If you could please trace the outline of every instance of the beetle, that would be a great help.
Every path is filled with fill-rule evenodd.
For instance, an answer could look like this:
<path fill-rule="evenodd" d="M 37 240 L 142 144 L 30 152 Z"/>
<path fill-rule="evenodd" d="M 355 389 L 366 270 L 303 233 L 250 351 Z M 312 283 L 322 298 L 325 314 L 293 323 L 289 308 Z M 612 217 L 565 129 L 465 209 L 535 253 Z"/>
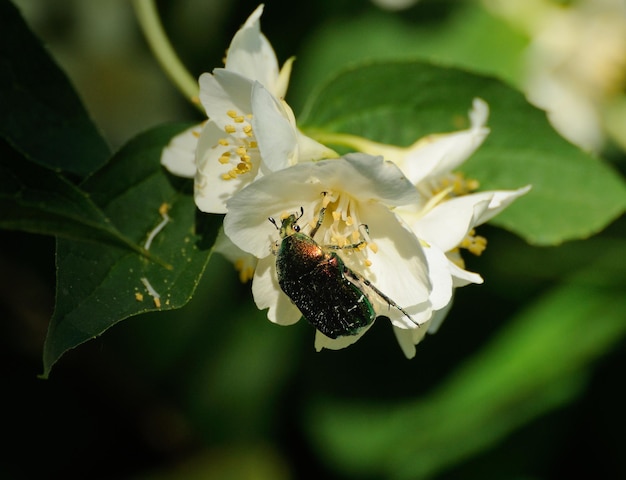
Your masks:
<path fill-rule="evenodd" d="M 305 213 L 301 206 L 300 215 L 290 214 L 281 221 L 280 225 L 270 216 L 269 221 L 278 229 L 281 240 L 277 242 L 274 249 L 278 282 L 282 290 L 298 308 L 306 320 L 327 337 L 334 339 L 343 336 L 355 335 L 372 323 L 377 316 L 373 304 L 374 295 L 382 298 L 390 307 L 394 307 L 419 326 L 407 312 L 361 275 L 348 268 L 335 250 L 342 249 L 357 249 L 365 243 L 363 242 L 344 246 L 320 245 L 313 238 L 323 223 L 326 207 L 321 208 L 317 222 L 309 234 L 303 233 L 297 222 Z"/>

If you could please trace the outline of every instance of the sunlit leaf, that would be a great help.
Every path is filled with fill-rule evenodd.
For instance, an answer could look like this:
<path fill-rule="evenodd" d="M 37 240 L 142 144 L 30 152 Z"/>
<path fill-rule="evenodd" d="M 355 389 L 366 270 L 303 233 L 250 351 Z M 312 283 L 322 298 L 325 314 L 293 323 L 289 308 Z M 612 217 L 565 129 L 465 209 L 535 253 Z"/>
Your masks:
<path fill-rule="evenodd" d="M 183 130 L 181 126 L 166 126 L 154 129 L 133 140 L 117 154 L 107 166 L 92 177 L 83 186 L 119 230 L 169 265 L 169 269 L 129 251 L 104 245 L 59 240 L 57 247 L 57 291 L 55 312 L 50 325 L 44 348 L 44 376 L 48 375 L 52 366 L 64 352 L 102 333 L 120 320 L 148 311 L 179 308 L 188 302 L 209 260 L 212 244 L 221 219 L 217 216 L 197 216 L 192 193 L 192 181 L 169 176 L 160 165 L 161 150 L 174 134 Z"/>
<path fill-rule="evenodd" d="M 308 105 L 301 122 L 304 129 L 356 134 L 380 142 L 407 146 L 426 134 L 454 131 L 467 126 L 467 113 L 474 97 L 480 97 L 487 101 L 492 112 L 488 123 L 492 131 L 486 141 L 462 168 L 463 172 L 480 181 L 482 189 L 514 189 L 531 183 L 533 190 L 492 221 L 513 231 L 532 243 L 545 245 L 556 244 L 567 240 L 587 237 L 599 231 L 626 209 L 626 188 L 622 179 L 605 163 L 583 152 L 560 137 L 549 124 L 544 113 L 527 103 L 522 94 L 495 79 L 451 68 L 446 68 L 418 62 L 389 62 L 366 64 L 345 70 L 323 87 Z"/>

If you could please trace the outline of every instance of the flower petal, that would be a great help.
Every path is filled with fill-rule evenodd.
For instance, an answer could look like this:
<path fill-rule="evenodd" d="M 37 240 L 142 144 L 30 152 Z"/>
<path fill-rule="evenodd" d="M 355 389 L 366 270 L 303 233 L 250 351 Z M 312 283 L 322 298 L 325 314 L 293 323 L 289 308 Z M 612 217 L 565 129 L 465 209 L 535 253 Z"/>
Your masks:
<path fill-rule="evenodd" d="M 352 153 L 344 156 L 345 162 L 350 165 L 337 170 L 332 182 L 333 189 L 349 191 L 356 198 L 362 201 L 380 201 L 387 205 L 396 206 L 417 203 L 419 199 L 419 195 L 411 183 L 394 163 L 386 161 L 382 158 L 361 153 Z M 317 165 L 321 164 L 332 165 L 332 163 L 318 161 Z M 336 162 L 332 160 L 328 162 Z"/>
<path fill-rule="evenodd" d="M 256 81 L 252 90 L 252 108 L 253 116 L 252 123 L 253 129 L 263 160 L 263 165 L 270 171 L 276 171 L 303 161 L 316 160 L 332 157 L 337 157 L 336 153 L 332 150 L 301 133 L 296 126 L 295 116 L 288 105 L 274 96 Z"/>
<path fill-rule="evenodd" d="M 263 165 L 270 171 L 280 170 L 296 162 L 297 139 L 295 123 L 291 123 L 287 113 L 281 102 L 259 83 L 255 82 L 253 87 L 251 100 L 253 116 L 252 123 L 253 129 L 263 160 Z"/>
<path fill-rule="evenodd" d="M 485 192 L 485 194 L 475 194 L 458 197 L 445 201 L 437 205 L 411 225 L 417 236 L 428 243 L 437 247 L 444 252 L 450 251 L 458 245 L 475 225 L 475 220 L 481 216 L 488 207 L 492 196 Z"/>
<path fill-rule="evenodd" d="M 251 94 L 253 81 L 237 73 L 221 68 L 213 69 L 213 74 L 204 73 L 199 77 L 200 91 L 200 100 L 209 118 L 217 124 L 222 129 L 228 124 L 232 123 L 232 119 L 226 113 L 232 110 L 241 115 L 246 115 L 252 113 L 251 102 Z"/>
<path fill-rule="evenodd" d="M 222 176 L 230 171 L 234 167 L 230 164 L 223 164 L 219 162 L 220 155 L 228 148 L 220 145 L 219 141 L 225 134 L 214 122 L 210 121 L 205 125 L 198 141 L 197 154 L 197 169 L 195 179 L 194 195 L 196 204 L 201 211 L 209 213 L 227 213 L 226 201 L 236 193 L 255 179 L 258 173 L 260 161 L 258 153 L 250 152 L 252 168 L 245 174 L 226 180 Z"/>
<path fill-rule="evenodd" d="M 476 98 L 473 102 L 473 109 L 469 112 L 471 126 L 468 130 L 445 134 L 436 134 L 425 137 L 416 142 L 407 154 L 401 167 L 403 171 L 413 183 L 417 184 L 428 178 L 433 178 L 449 172 L 455 169 L 474 153 L 480 147 L 490 130 L 485 126 L 488 115 L 488 106 L 483 100 Z"/>
<path fill-rule="evenodd" d="M 411 359 L 415 357 L 416 351 L 415 345 L 417 345 L 424 337 L 428 331 L 428 322 L 419 328 L 411 329 L 403 329 L 394 327 L 393 331 L 400 346 L 407 359 Z"/>
<path fill-rule="evenodd" d="M 220 228 L 213 249 L 214 252 L 222 255 L 232 263 L 239 272 L 239 277 L 242 283 L 245 283 L 253 278 L 258 259 L 252 255 L 243 251 L 232 242 L 224 233 L 223 228 Z"/>
<path fill-rule="evenodd" d="M 353 154 L 341 159 L 302 163 L 273 173 L 258 179 L 227 201 L 228 213 L 224 220 L 225 233 L 240 247 L 260 258 L 269 255 L 269 247 L 277 238 L 276 228 L 267 220 L 269 216 L 277 218 L 283 213 L 294 213 L 304 208 L 305 217 L 302 221 L 303 225 L 314 216 L 313 209 L 320 199 L 321 193 L 325 191 L 348 192 L 359 200 L 367 202 L 376 201 L 400 204 L 418 198 L 417 192 L 396 166 L 389 162 L 384 162 L 381 157 L 373 157 L 363 154 Z"/>
<path fill-rule="evenodd" d="M 449 266 L 450 262 L 444 253 L 436 247 L 431 246 L 423 248 L 428 264 L 428 272 L 432 286 L 429 298 L 433 310 L 439 310 L 445 307 L 451 301 L 453 288 L 452 277 Z"/>
<path fill-rule="evenodd" d="M 516 199 L 530 191 L 531 187 L 532 186 L 528 185 L 516 190 L 504 190 L 484 192 L 484 195 L 488 193 L 492 194 L 488 209 L 482 212 L 475 220 L 475 226 L 485 223 L 498 214 L 512 203 Z"/>
<path fill-rule="evenodd" d="M 482 277 L 478 274 L 473 272 L 468 271 L 458 266 L 456 262 L 450 259 L 448 266 L 450 272 L 452 276 L 453 286 L 455 288 L 465 286 L 471 283 L 478 284 L 482 284 L 484 281 Z M 453 254 L 450 252 L 446 255 L 449 257 Z M 455 251 L 456 255 L 460 258 L 460 254 Z"/>
<path fill-rule="evenodd" d="M 431 321 L 429 325 L 428 332 L 430 334 L 434 334 L 437 332 L 444 320 L 447 316 L 451 308 L 453 303 L 452 298 L 449 303 L 442 309 L 434 312 Z"/>
<path fill-rule="evenodd" d="M 279 76 L 278 63 L 275 53 L 268 39 L 261 33 L 260 20 L 264 6 L 260 5 L 250 16 L 245 23 L 235 34 L 228 49 L 225 64 L 226 69 L 241 75 L 253 81 L 258 81 L 267 88 L 275 95 L 284 97 L 285 91 L 276 91 L 278 76 Z M 286 85 L 280 87 L 286 90 Z"/>
<path fill-rule="evenodd" d="M 161 158 L 161 164 L 172 174 L 188 178 L 193 178 L 196 172 L 196 165 L 195 158 L 198 141 L 203 125 L 199 124 L 186 130 L 180 134 L 176 135 L 163 150 Z"/>
<path fill-rule="evenodd" d="M 270 255 L 270 247 L 278 238 L 277 228 L 267 219 L 270 217 L 279 219 L 282 213 L 296 213 L 302 208 L 305 213 L 304 224 L 312 218 L 314 205 L 320 198 L 320 192 L 324 190 L 319 184 L 311 183 L 304 183 L 298 168 L 300 164 L 260 178 L 239 192 L 227 201 L 228 213 L 224 219 L 224 230 L 234 243 L 244 250 L 260 258 Z"/>
<path fill-rule="evenodd" d="M 318 330 L 316 330 L 315 341 L 314 347 L 318 352 L 325 348 L 332 350 L 337 350 L 345 348 L 357 342 L 373 324 L 372 323 L 355 335 L 345 336 L 332 339 L 326 336 Z"/>
<path fill-rule="evenodd" d="M 259 260 L 253 280 L 252 287 L 253 297 L 258 308 L 262 310 L 268 309 L 268 319 L 274 323 L 282 325 L 290 325 L 298 322 L 302 315 L 298 309 L 282 291 L 279 286 L 277 281 L 274 256 L 269 256 Z"/>
<path fill-rule="evenodd" d="M 367 204 L 365 209 L 359 213 L 359 218 L 368 225 L 370 239 L 377 245 L 376 253 L 368 253 L 368 259 L 372 262 L 371 266 L 364 268 L 354 264 L 350 253 L 338 252 L 346 265 L 371 282 L 375 287 L 410 314 L 414 322 L 420 323 L 426 321 L 430 315 L 430 304 L 429 299 L 431 287 L 428 275 L 426 259 L 417 238 L 387 207 L 379 203 Z M 410 328 L 415 326 L 402 312 L 388 304 L 384 299 L 374 295 L 370 295 L 376 304 L 375 309 L 378 315 L 383 315 Z"/>

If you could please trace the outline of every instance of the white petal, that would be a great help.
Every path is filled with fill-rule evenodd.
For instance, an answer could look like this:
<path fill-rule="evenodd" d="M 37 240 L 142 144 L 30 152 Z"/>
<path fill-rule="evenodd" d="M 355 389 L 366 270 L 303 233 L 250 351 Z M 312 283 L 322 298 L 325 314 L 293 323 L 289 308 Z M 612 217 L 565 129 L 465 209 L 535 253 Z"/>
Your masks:
<path fill-rule="evenodd" d="M 253 81 L 258 81 L 276 95 L 284 95 L 284 92 L 276 92 L 275 90 L 279 73 L 276 55 L 270 43 L 260 30 L 260 18 L 263 12 L 263 5 L 260 5 L 250 16 L 245 23 L 234 36 L 228 49 L 225 65 L 225 69 L 239 74 Z"/>
<path fill-rule="evenodd" d="M 305 183 L 297 169 L 300 164 L 260 178 L 232 197 L 227 203 L 228 213 L 224 219 L 224 230 L 234 243 L 244 250 L 260 258 L 267 256 L 271 246 L 279 238 L 277 229 L 268 219 L 268 217 L 279 219 L 282 213 L 298 213 L 302 207 L 306 215 L 301 222 L 302 226 L 313 217 L 313 206 L 318 202 L 324 189 L 319 184 L 311 183 Z"/>
<path fill-rule="evenodd" d="M 253 280 L 252 287 L 253 297 L 258 308 L 262 310 L 268 309 L 268 319 L 274 323 L 282 325 L 290 325 L 296 323 L 302 316 L 298 309 L 282 291 L 279 286 L 276 275 L 275 262 L 275 257 L 272 255 L 259 260 Z"/>
<path fill-rule="evenodd" d="M 258 179 L 227 201 L 228 213 L 224 220 L 225 232 L 239 247 L 259 257 L 266 256 L 270 245 L 278 238 L 276 229 L 266 218 L 271 217 L 279 218 L 282 213 L 294 213 L 303 208 L 306 216 L 301 221 L 302 226 L 314 216 L 313 209 L 319 201 L 323 191 L 346 192 L 365 202 L 379 200 L 388 204 L 401 203 L 418 198 L 415 189 L 394 164 L 384 161 L 379 157 L 373 157 L 363 154 L 353 154 L 341 159 L 302 163 L 270 174 Z"/>
<path fill-rule="evenodd" d="M 316 330 L 315 341 L 315 348 L 318 352 L 325 348 L 332 350 L 337 350 L 345 348 L 357 342 L 371 326 L 374 323 L 372 323 L 357 334 L 353 335 L 345 336 L 332 339 L 324 335 L 318 330 Z"/>
<path fill-rule="evenodd" d="M 200 91 L 200 100 L 209 118 L 217 124 L 222 129 L 228 124 L 232 123 L 232 119 L 227 114 L 231 109 L 241 115 L 246 115 L 252 113 L 251 102 L 251 94 L 253 81 L 237 73 L 226 70 L 222 68 L 213 69 L 213 74 L 204 73 L 199 77 Z"/>
<path fill-rule="evenodd" d="M 455 262 L 449 260 L 448 267 L 450 272 L 452 276 L 453 284 L 454 288 L 462 287 L 471 283 L 478 284 L 482 284 L 484 281 L 482 277 L 478 274 L 473 272 L 468 271 L 459 267 Z"/>
<path fill-rule="evenodd" d="M 434 246 L 423 248 L 428 264 L 428 273 L 432 287 L 429 299 L 433 310 L 439 310 L 445 307 L 451 301 L 453 289 L 452 277 L 449 266 L 450 262 L 443 252 Z"/>
<path fill-rule="evenodd" d="M 384 161 L 382 157 L 377 157 L 361 153 L 352 153 L 344 156 L 345 162 L 350 165 L 337 170 L 331 183 L 336 191 L 344 190 L 348 191 L 356 198 L 362 201 L 376 200 L 392 206 L 406 205 L 419 202 L 419 195 L 411 183 L 394 163 L 388 161 Z M 319 162 L 315 165 L 323 164 L 330 167 L 335 160 L 324 162 Z"/>
<path fill-rule="evenodd" d="M 452 171 L 469 158 L 484 141 L 490 130 L 485 125 L 488 115 L 488 105 L 480 99 L 474 99 L 473 110 L 469 113 L 471 124 L 470 129 L 447 134 L 435 134 L 419 140 L 407 155 L 402 166 L 403 171 L 415 185 L 428 178 L 433 178 Z"/>
<path fill-rule="evenodd" d="M 476 219 L 480 217 L 487 208 L 491 199 L 490 195 L 474 194 L 454 198 L 443 202 L 436 206 L 411 226 L 417 236 L 430 244 L 434 245 L 444 252 L 451 250 L 457 246 L 475 225 Z"/>
<path fill-rule="evenodd" d="M 371 239 L 378 247 L 376 253 L 368 253 L 368 258 L 373 264 L 360 272 L 352 264 L 350 254 L 340 254 L 347 265 L 372 282 L 375 287 L 410 314 L 415 322 L 425 321 L 424 317 L 430 317 L 430 304 L 429 299 L 431 287 L 427 267 L 427 262 L 419 242 L 413 233 L 384 205 L 376 203 L 368 205 L 359 213 L 359 218 L 368 225 Z M 402 325 L 415 326 L 401 311 L 391 306 L 382 298 L 373 298 L 379 303 L 375 307 L 378 314 L 386 316 Z"/>
<path fill-rule="evenodd" d="M 335 152 L 301 133 L 296 127 L 295 116 L 288 105 L 274 96 L 270 92 L 257 82 L 252 88 L 252 109 L 253 115 L 252 124 L 254 133 L 257 140 L 263 161 L 263 167 L 270 171 L 276 171 L 303 161 L 316 160 L 338 156 Z"/>
<path fill-rule="evenodd" d="M 193 178 L 196 172 L 195 154 L 198 143 L 198 138 L 202 129 L 202 124 L 190 128 L 172 138 L 168 145 L 164 148 L 161 158 L 161 164 L 172 174 L 188 178 Z"/>
<path fill-rule="evenodd" d="M 218 144 L 219 139 L 224 136 L 224 132 L 210 120 L 205 126 L 199 138 L 197 150 L 197 168 L 195 180 L 194 196 L 196 204 L 201 211 L 209 213 L 227 213 L 226 201 L 236 193 L 254 180 L 257 175 L 260 161 L 257 154 L 251 153 L 252 170 L 234 179 L 225 180 L 221 177 L 234 167 L 230 164 L 222 164 L 217 160 L 227 148 Z"/>
<path fill-rule="evenodd" d="M 416 353 L 415 345 L 417 345 L 424 337 L 428 331 L 429 327 L 428 322 L 418 328 L 410 329 L 394 328 L 394 333 L 399 344 L 403 352 L 408 359 L 410 359 L 414 357 Z"/>
<path fill-rule="evenodd" d="M 431 322 L 428 329 L 428 334 L 435 334 L 438 330 L 451 309 L 453 303 L 452 298 L 449 303 L 442 309 L 434 312 Z"/>
<path fill-rule="evenodd" d="M 291 123 L 288 116 L 280 102 L 259 83 L 255 82 L 252 91 L 252 110 L 253 116 L 252 123 L 253 129 L 263 160 L 263 166 L 272 171 L 276 171 L 291 165 L 296 155 L 297 143 L 296 125 Z"/>
<path fill-rule="evenodd" d="M 410 330 L 398 328 L 394 328 L 393 330 L 397 340 L 403 352 L 407 359 L 411 359 L 415 357 L 416 353 L 415 345 L 413 342 L 413 336 Z"/>
<path fill-rule="evenodd" d="M 531 188 L 530 184 L 517 190 L 509 191 L 496 191 L 484 192 L 484 194 L 492 194 L 491 199 L 487 210 L 483 211 L 475 220 L 475 227 L 488 221 L 510 205 L 514 200 L 527 193 Z"/>

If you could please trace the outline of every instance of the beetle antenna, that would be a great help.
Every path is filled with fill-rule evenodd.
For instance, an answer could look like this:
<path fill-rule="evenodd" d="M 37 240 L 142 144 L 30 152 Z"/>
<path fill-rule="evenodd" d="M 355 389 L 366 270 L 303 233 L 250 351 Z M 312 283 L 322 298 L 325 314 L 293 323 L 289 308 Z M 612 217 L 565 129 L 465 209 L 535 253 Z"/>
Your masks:
<path fill-rule="evenodd" d="M 275 226 L 278 231 L 279 229 L 279 227 L 276 222 L 274 218 L 272 217 L 268 217 L 268 220 Z"/>

